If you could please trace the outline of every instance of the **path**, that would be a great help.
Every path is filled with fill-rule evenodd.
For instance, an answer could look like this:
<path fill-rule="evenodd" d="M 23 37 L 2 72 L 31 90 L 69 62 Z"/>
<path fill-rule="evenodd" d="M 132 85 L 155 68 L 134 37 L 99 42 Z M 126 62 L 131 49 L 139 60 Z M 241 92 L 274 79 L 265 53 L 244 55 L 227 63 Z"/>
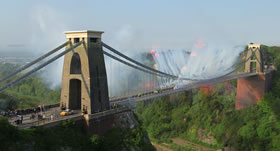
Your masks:
<path fill-rule="evenodd" d="M 173 150 L 161 145 L 154 143 L 151 144 L 156 148 L 157 151 L 173 151 Z"/>
<path fill-rule="evenodd" d="M 173 143 L 174 143 L 180 146 L 184 147 L 188 147 L 194 150 L 198 150 L 211 151 L 215 151 L 215 149 L 210 148 L 203 146 L 199 144 L 197 144 L 184 140 L 180 138 L 174 138 L 172 139 Z"/>

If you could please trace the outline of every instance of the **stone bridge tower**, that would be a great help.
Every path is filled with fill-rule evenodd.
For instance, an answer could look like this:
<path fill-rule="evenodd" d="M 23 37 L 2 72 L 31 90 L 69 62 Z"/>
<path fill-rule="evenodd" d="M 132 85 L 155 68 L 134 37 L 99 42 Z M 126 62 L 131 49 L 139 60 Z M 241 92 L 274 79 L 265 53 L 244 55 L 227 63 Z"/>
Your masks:
<path fill-rule="evenodd" d="M 109 109 L 108 87 L 107 82 L 107 78 L 104 59 L 102 46 L 101 43 L 101 36 L 103 32 L 97 31 L 77 31 L 65 32 L 66 38 L 70 42 L 66 48 L 69 48 L 82 40 L 83 42 L 81 45 L 74 49 L 74 51 L 70 52 L 64 56 L 64 62 L 62 80 L 61 101 L 60 106 L 68 109 L 72 109 L 76 110 L 78 109 L 87 111 L 87 113 L 91 114 L 95 112 L 98 112 Z"/>
<path fill-rule="evenodd" d="M 264 68 L 262 52 L 261 51 L 260 44 L 254 44 L 252 43 L 248 45 L 248 50 L 246 60 L 248 60 L 245 65 L 245 72 L 258 72 L 256 73 L 264 72 Z M 251 54 L 256 53 L 253 55 Z"/>
<path fill-rule="evenodd" d="M 247 59 L 249 59 L 246 63 L 244 72 L 255 74 L 255 75 L 238 79 L 237 82 L 237 90 L 236 101 L 235 105 L 236 109 L 240 109 L 259 103 L 259 102 L 264 96 L 265 92 L 266 92 L 270 91 L 273 74 L 274 71 L 269 69 L 264 70 L 263 57 L 263 53 L 262 55 L 260 44 L 254 44 L 250 43 L 248 47 Z M 256 53 L 253 55 L 251 54 Z"/>

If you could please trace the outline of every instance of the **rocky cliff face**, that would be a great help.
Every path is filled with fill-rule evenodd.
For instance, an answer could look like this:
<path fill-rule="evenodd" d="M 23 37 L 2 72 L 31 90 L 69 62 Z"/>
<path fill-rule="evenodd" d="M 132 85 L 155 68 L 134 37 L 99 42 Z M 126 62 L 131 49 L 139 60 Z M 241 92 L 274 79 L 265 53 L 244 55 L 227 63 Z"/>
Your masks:
<path fill-rule="evenodd" d="M 128 111 L 128 112 L 121 113 L 114 116 L 114 120 L 112 126 L 118 128 L 125 128 L 125 129 L 129 128 L 131 128 L 129 129 L 134 128 L 139 125 L 139 123 L 136 119 L 132 111 Z"/>
<path fill-rule="evenodd" d="M 129 129 L 133 129 L 140 125 L 132 111 L 127 111 L 129 112 L 124 112 L 114 116 L 114 120 L 112 126 L 115 128 Z M 130 148 L 123 148 L 122 151 L 136 151 L 141 150 L 138 146 L 131 144 Z M 147 134 L 145 134 L 143 138 L 144 143 L 147 144 L 152 145 L 150 140 Z"/>

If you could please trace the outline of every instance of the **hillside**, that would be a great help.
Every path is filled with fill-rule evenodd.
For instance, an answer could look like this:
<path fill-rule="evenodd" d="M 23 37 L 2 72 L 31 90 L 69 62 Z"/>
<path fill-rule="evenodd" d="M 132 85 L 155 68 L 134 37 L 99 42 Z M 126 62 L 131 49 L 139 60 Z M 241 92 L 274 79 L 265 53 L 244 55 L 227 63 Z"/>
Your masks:
<path fill-rule="evenodd" d="M 52 89 L 49 88 L 49 84 L 45 82 L 41 75 L 42 73 L 43 72 L 39 72 L 25 79 L 24 80 L 0 93 L 0 111 L 3 110 L 11 110 L 21 108 L 25 108 L 36 107 L 41 104 L 52 104 L 59 103 L 60 97 L 60 88 Z M 18 65 L 8 64 L 1 64 L 0 62 L 0 79 L 1 79 L 13 72 L 16 68 L 20 68 L 19 67 Z M 0 86 L 3 86 L 9 82 L 17 78 L 17 76 L 13 78 L 0 84 Z"/>
<path fill-rule="evenodd" d="M 149 102 L 143 103 L 139 103 L 137 106 L 136 113 L 138 117 L 147 131 L 149 136 L 154 142 L 166 144 L 175 150 L 193 150 L 189 147 L 180 147 L 173 143 L 172 139 L 177 138 L 181 138 L 185 140 L 215 149 L 228 148 L 232 148 L 243 151 L 248 150 L 280 150 L 280 83 L 280 75 L 277 71 L 274 76 L 272 91 L 265 96 L 258 105 L 254 105 L 241 110 L 235 110 L 236 80 L 215 85 L 210 92 L 206 92 L 202 89 L 192 90 L 192 93 L 187 93 L 183 93 L 171 96 L 159 98 Z M 267 59 L 267 63 L 275 63 L 277 70 L 280 71 L 280 48 L 263 46 L 263 51 L 266 55 Z M 192 94 L 192 98 L 188 96 Z"/>

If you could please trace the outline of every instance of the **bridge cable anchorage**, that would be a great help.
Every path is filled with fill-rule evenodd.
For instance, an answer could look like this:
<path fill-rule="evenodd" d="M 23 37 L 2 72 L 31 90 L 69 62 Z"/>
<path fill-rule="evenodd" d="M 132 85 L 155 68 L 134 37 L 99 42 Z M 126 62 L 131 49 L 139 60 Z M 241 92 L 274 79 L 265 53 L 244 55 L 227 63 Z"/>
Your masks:
<path fill-rule="evenodd" d="M 47 57 L 51 55 L 64 47 L 70 42 L 68 41 L 66 41 L 66 42 L 54 49 L 45 54 L 31 62 L 18 69 L 14 72 L 8 75 L 2 79 L 0 79 L 0 84 L 5 81 L 13 77 L 24 70 L 37 63 Z"/>
<path fill-rule="evenodd" d="M 82 44 L 84 42 L 83 40 L 81 41 L 70 48 L 55 56 L 42 64 L 37 67 L 26 73 L 22 76 L 15 80 L 0 88 L 0 92 L 12 86 L 22 80 L 34 73 L 41 69 L 42 68 L 53 62 L 66 54 Z"/>
<path fill-rule="evenodd" d="M 112 52 L 124 58 L 125 59 L 130 61 L 137 65 L 142 67 L 153 72 L 163 75 L 166 77 L 173 79 L 187 80 L 190 81 L 196 81 L 207 80 L 205 79 L 199 79 L 183 78 L 179 78 L 178 76 L 167 74 L 169 73 L 165 73 L 161 71 L 154 69 L 143 64 L 125 55 L 113 48 L 103 42 L 101 42 L 102 46 L 103 46 Z"/>

